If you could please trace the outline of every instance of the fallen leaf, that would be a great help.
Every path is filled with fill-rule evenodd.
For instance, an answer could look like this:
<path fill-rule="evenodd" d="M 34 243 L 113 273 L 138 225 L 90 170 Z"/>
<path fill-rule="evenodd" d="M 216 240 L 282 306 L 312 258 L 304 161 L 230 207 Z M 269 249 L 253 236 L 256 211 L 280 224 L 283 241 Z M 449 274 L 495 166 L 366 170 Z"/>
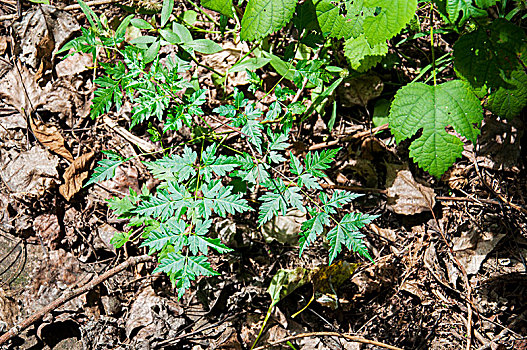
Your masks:
<path fill-rule="evenodd" d="M 302 224 L 306 219 L 306 214 L 297 209 L 293 209 L 288 211 L 285 216 L 280 215 L 276 215 L 262 227 L 262 234 L 266 242 L 271 243 L 269 242 L 277 241 L 283 244 L 298 244 L 298 235 Z"/>
<path fill-rule="evenodd" d="M 6 36 L 0 36 L 0 55 L 3 55 L 5 52 L 7 48 L 7 46 L 8 40 Z"/>
<path fill-rule="evenodd" d="M 34 121 L 30 117 L 30 124 L 34 135 L 38 140 L 41 143 L 48 148 L 53 152 L 63 157 L 69 161 L 73 163 L 74 159 L 70 152 L 65 148 L 64 143 L 64 139 L 58 130 L 55 126 L 48 125 L 42 122 L 38 121 Z"/>
<path fill-rule="evenodd" d="M 397 167 L 392 166 L 388 166 L 387 182 L 387 191 L 388 203 L 396 214 L 412 215 L 426 211 L 430 211 L 435 205 L 435 194 L 432 188 L 420 184 L 415 181 L 411 172 L 405 169 L 396 170 Z"/>
<path fill-rule="evenodd" d="M 58 183 L 58 171 L 57 173 L 58 158 L 52 155 L 46 150 L 39 146 L 33 146 L 30 150 L 23 152 L 13 150 L 7 151 L 0 149 L 0 175 L 11 192 L 20 195 L 30 194 L 39 197 L 48 189 Z"/>
<path fill-rule="evenodd" d="M 21 53 L 17 56 L 20 60 L 34 69 L 44 73 L 47 68 L 50 68 L 55 54 L 72 36 L 76 32 L 80 30 L 80 26 L 74 16 L 68 12 L 57 9 L 53 6 L 41 4 L 32 8 L 24 14 L 20 21 L 13 22 L 13 29 L 17 44 L 17 49 Z"/>
<path fill-rule="evenodd" d="M 64 180 L 64 184 L 59 187 L 59 191 L 66 200 L 68 201 L 82 188 L 83 182 L 88 176 L 92 161 L 95 154 L 94 152 L 90 152 L 85 154 L 74 160 L 72 164 L 67 168 L 63 176 Z"/>
<path fill-rule="evenodd" d="M 58 77 L 70 76 L 79 74 L 89 69 L 89 67 L 94 65 L 93 61 L 93 57 L 91 53 L 86 53 L 78 52 L 73 55 L 68 57 L 56 64 L 55 69 Z"/>
<path fill-rule="evenodd" d="M 368 76 L 362 76 L 351 80 L 341 85 L 338 89 L 338 93 L 342 106 L 347 107 L 351 107 L 355 105 L 366 106 L 370 100 L 379 97 L 383 90 L 383 82 L 377 75 L 370 75 Z"/>
<path fill-rule="evenodd" d="M 55 214 L 43 214 L 38 216 L 34 219 L 33 226 L 34 229 L 37 234 L 37 237 L 34 237 L 37 244 L 43 243 L 47 246 L 52 249 L 56 249 L 60 240 L 61 236 L 61 228 L 59 223 L 58 218 Z"/>
<path fill-rule="evenodd" d="M 463 265 L 467 274 L 476 274 L 489 253 L 492 251 L 505 235 L 506 234 L 497 234 L 489 231 L 483 232 L 476 228 L 474 228 L 463 232 L 461 236 L 453 238 L 453 247 L 454 253 L 459 262 Z"/>

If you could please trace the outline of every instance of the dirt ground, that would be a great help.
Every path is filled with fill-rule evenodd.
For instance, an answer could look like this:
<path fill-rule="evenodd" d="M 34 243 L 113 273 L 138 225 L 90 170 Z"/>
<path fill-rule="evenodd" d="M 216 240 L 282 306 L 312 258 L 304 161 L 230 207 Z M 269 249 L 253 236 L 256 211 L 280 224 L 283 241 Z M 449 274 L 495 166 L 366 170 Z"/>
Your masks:
<path fill-rule="evenodd" d="M 388 130 L 371 133 L 370 113 L 377 98 L 390 98 L 394 92 L 388 84 L 376 95 L 379 82 L 399 79 L 394 72 L 380 68 L 360 82 L 372 101 L 364 107 L 353 102 L 357 85 L 342 85 L 334 96 L 339 106 L 334 130 L 328 128 L 329 115 L 315 116 L 295 128 L 295 152 L 301 155 L 334 139 L 341 150 L 328 175 L 327 185 L 365 194 L 354 202 L 354 209 L 380 216 L 363 231 L 375 265 L 347 251 L 338 256 L 343 279 L 323 293 L 312 280 L 278 302 L 255 348 L 284 349 L 383 349 L 370 340 L 405 349 L 465 349 L 469 341 L 472 349 L 527 349 L 527 192 L 525 114 L 509 122 L 487 113 L 476 147 L 466 142 L 463 157 L 439 180 L 429 176 L 408 159 L 408 142 L 397 146 Z M 86 285 L 129 258 L 148 253 L 136 240 L 117 250 L 109 242 L 116 232 L 126 231 L 126 221 L 113 216 L 105 200 L 154 183 L 145 166 L 137 160 L 119 168 L 114 179 L 76 190 L 66 171 L 74 160 L 83 159 L 80 183 L 88 177 L 103 150 L 113 149 L 128 157 L 141 151 L 129 136 L 129 112 L 110 113 L 93 121 L 88 115 L 94 88 L 94 70 L 88 68 L 92 58 L 79 54 L 64 60 L 55 51 L 78 33 L 87 20 L 73 2 L 56 2 L 57 8 L 23 2 L 20 19 L 6 18 L 17 11 L 14 0 L 0 2 L 0 219 L 0 333 L 6 331 L 69 292 Z M 300 225 L 292 213 L 273 222 L 275 227 L 257 228 L 254 216 L 216 220 L 213 229 L 234 252 L 212 257 L 212 265 L 221 275 L 200 279 L 180 300 L 166 275 L 151 273 L 156 264 L 148 261 L 135 264 L 49 312 L 3 346 L 9 349 L 249 349 L 255 340 L 271 303 L 267 290 L 273 276 L 281 269 L 318 269 L 327 267 L 328 244 L 320 240 L 299 258 L 295 229 Z M 209 71 L 199 70 L 199 83 L 212 91 L 207 111 L 220 104 L 220 95 Z M 229 50 L 202 58 L 220 70 L 234 61 Z M 94 5 L 95 13 L 105 13 L 110 21 L 124 12 L 112 4 Z M 422 38 L 403 48 L 406 55 L 420 61 Z M 260 70 L 265 86 L 276 80 L 276 72 Z M 150 144 L 145 128 L 135 127 L 131 133 Z M 261 91 L 253 96 L 264 109 L 271 100 Z M 232 76 L 232 84 L 247 92 L 244 77 Z M 236 48 L 232 42 L 211 37 L 220 41 L 224 48 Z M 22 112 L 31 110 L 34 117 L 29 124 Z M 166 142 L 177 142 L 188 130 Z M 416 76 L 408 61 L 408 77 Z M 450 44 L 446 41 L 439 44 L 447 52 Z M 360 336 L 360 342 L 342 335 Z M 179 4 L 174 11 L 183 11 L 185 5 Z M 314 296 L 314 301 L 297 315 Z"/>

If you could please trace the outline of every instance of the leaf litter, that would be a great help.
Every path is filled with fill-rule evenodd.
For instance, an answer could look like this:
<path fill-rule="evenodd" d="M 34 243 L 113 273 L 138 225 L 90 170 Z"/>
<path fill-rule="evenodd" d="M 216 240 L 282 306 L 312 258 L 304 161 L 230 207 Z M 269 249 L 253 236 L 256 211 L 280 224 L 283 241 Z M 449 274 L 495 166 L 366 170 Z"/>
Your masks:
<path fill-rule="evenodd" d="M 430 208 L 441 212 L 455 254 L 475 285 L 483 286 L 476 293 L 486 337 L 493 338 L 500 330 L 484 324 L 486 318 L 520 333 L 524 323 L 512 323 L 522 307 L 514 293 L 525 291 L 525 284 L 516 274 L 522 274 L 522 258 L 504 237 L 516 237 L 526 230 L 525 223 L 505 208 L 498 228 L 482 220 L 497 209 L 472 201 L 453 202 L 445 200 L 445 184 L 412 169 L 393 165 L 393 158 L 401 155 L 390 144 L 389 136 L 378 134 L 371 138 L 384 147 L 352 143 L 348 146 L 360 151 L 349 154 L 342 169 L 346 174 L 329 174 L 328 183 L 340 177 L 339 186 L 365 185 L 379 191 L 366 194 L 358 205 L 374 210 L 387 204 L 391 211 L 382 212 L 385 219 L 371 226 L 367 242 L 374 254 L 375 264 L 356 267 L 351 256 L 333 267 L 326 265 L 327 246 L 321 241 L 301 258 L 287 247 L 296 238 L 291 232 L 299 223 L 296 216 L 292 219 L 295 225 L 279 223 L 266 233 L 270 238 L 278 228 L 288 237 L 282 242 L 263 242 L 249 223 L 227 222 L 216 225 L 218 236 L 238 242 L 238 252 L 227 260 L 218 259 L 212 263 L 223 268 L 224 280 L 198 281 L 197 294 L 185 296 L 180 304 L 176 303 L 169 282 L 159 276 L 148 276 L 149 265 L 144 265 L 113 279 L 45 319 L 39 327 L 21 335 L 24 346 L 40 348 L 50 344 L 55 325 L 85 333 L 84 344 L 115 347 L 123 340 L 135 348 L 173 346 L 184 348 L 204 349 L 213 347 L 238 349 L 251 345 L 260 326 L 270 301 L 277 306 L 271 317 L 267 341 L 280 339 L 290 335 L 329 328 L 342 332 L 357 330 L 365 337 L 382 337 L 411 348 L 421 339 L 433 339 L 428 343 L 430 349 L 458 348 L 462 342 L 454 334 L 463 332 L 457 310 L 465 305 L 456 295 L 462 290 L 453 277 L 462 275 L 430 220 Z M 0 134 L 2 145 L 0 152 L 1 199 L 10 203 L 1 207 L 2 229 L 13 243 L 28 238 L 28 261 L 36 268 L 25 272 L 0 293 L 1 319 L 8 327 L 21 318 L 15 304 L 27 313 L 27 299 L 36 307 L 49 303 L 88 275 L 106 271 L 117 254 L 137 254 L 132 244 L 116 252 L 108 242 L 115 232 L 123 232 L 123 220 L 106 216 L 105 199 L 152 181 L 140 166 L 120 167 L 116 178 L 86 191 L 80 190 L 100 149 L 113 149 L 127 141 L 85 119 L 89 112 L 89 88 L 92 83 L 86 73 L 94 59 L 89 55 L 73 56 L 57 63 L 56 51 L 79 27 L 73 15 L 50 6 L 32 6 L 15 28 L 21 61 L 0 59 Z M 525 188 L 523 164 L 518 155 L 521 126 L 507 127 L 501 133 L 489 134 L 488 149 L 477 150 L 480 158 L 495 153 L 490 162 L 479 163 L 497 179 L 492 188 L 520 193 Z M 337 93 L 358 116 L 383 92 L 382 79 L 366 77 L 352 82 L 347 92 Z M 346 135 L 346 127 L 368 129 L 352 115 L 351 126 L 337 123 L 329 132 L 322 117 L 316 126 L 309 119 L 299 136 L 305 144 L 315 143 L 310 137 L 332 137 Z M 450 187 L 459 197 L 462 190 L 475 197 L 487 195 L 488 191 L 473 166 L 460 163 L 466 182 Z M 239 47 L 224 44 L 225 51 L 207 57 L 214 68 L 221 70 L 235 62 Z M 295 344 L 314 349 L 354 348 L 347 342 L 306 337 Z M 78 344 L 74 332 L 64 331 L 59 334 L 60 344 Z M 241 88 L 246 85 L 245 73 L 237 72 L 230 80 Z M 513 282 L 500 282 L 501 290 L 491 281 L 502 274 L 518 279 Z M 79 127 L 78 121 L 91 130 L 63 131 L 62 126 Z M 510 141 L 495 152 L 492 141 L 506 140 L 511 135 Z M 8 265 L 2 266 L 15 278 L 19 264 Z M 46 148 L 29 138 L 28 119 L 36 137 Z M 291 317 L 308 304 L 314 290 L 317 301 L 295 316 Z M 21 263 L 22 259 L 3 250 L 9 261 Z M 515 271 L 495 262 L 508 258 Z M 317 127 L 317 135 L 305 134 L 311 126 Z M 133 157 L 134 146 L 128 146 L 125 153 Z M 471 229 L 461 226 L 467 220 L 475 224 Z"/>

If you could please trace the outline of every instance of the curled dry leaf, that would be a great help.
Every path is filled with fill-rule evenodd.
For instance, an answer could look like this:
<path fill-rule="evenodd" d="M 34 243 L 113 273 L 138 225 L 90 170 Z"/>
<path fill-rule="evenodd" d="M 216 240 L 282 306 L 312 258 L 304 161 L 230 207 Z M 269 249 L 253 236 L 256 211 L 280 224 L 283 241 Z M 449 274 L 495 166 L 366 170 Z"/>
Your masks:
<path fill-rule="evenodd" d="M 69 161 L 73 163 L 74 159 L 70 152 L 65 148 L 64 143 L 64 139 L 58 130 L 55 126 L 48 125 L 39 121 L 33 121 L 33 119 L 30 119 L 30 124 L 34 135 L 38 140 L 41 143 L 48 148 L 53 152 L 63 157 Z"/>
<path fill-rule="evenodd" d="M 95 153 L 94 152 L 90 152 L 81 156 L 73 161 L 73 162 L 66 170 L 63 177 L 65 182 L 59 187 L 59 191 L 68 202 L 82 187 L 83 181 L 88 177 L 88 173 L 90 169 Z"/>
<path fill-rule="evenodd" d="M 429 211 L 435 206 L 435 194 L 432 188 L 420 184 L 415 181 L 411 172 L 405 169 L 397 170 L 392 167 L 388 166 L 387 185 L 387 191 L 388 203 L 397 214 L 412 215 L 425 211 Z"/>
<path fill-rule="evenodd" d="M 91 53 L 86 53 L 78 52 L 71 56 L 70 56 L 56 64 L 55 69 L 58 77 L 70 76 L 79 74 L 89 69 L 89 67 L 94 65 L 93 61 L 93 57 Z"/>

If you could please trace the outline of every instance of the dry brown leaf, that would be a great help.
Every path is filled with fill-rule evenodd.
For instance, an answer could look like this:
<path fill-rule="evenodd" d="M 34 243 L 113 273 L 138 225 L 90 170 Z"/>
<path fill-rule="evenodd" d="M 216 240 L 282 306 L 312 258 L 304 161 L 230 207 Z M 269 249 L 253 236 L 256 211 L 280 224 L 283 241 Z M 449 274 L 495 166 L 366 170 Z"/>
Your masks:
<path fill-rule="evenodd" d="M 58 173 L 56 169 L 58 164 L 58 158 L 39 146 L 33 146 L 30 150 L 23 152 L 12 150 L 7 151 L 0 149 L 0 175 L 11 192 L 21 195 L 28 194 L 39 196 L 43 194 L 48 188 L 54 185 L 58 182 Z"/>
<path fill-rule="evenodd" d="M 91 53 L 86 53 L 78 52 L 71 56 L 70 56 L 56 64 L 55 69 L 58 77 L 70 76 L 79 74 L 89 69 L 88 67 L 93 66 L 93 57 Z"/>
<path fill-rule="evenodd" d="M 435 206 L 435 194 L 432 188 L 420 184 L 415 181 L 411 172 L 405 169 L 397 170 L 392 167 L 388 166 L 387 185 L 388 186 L 387 191 L 388 203 L 397 214 L 412 215 L 425 211 L 429 211 Z"/>
<path fill-rule="evenodd" d="M 41 73 L 51 66 L 54 54 L 81 28 L 73 15 L 49 5 L 40 5 L 37 7 L 33 7 L 25 13 L 21 20 L 13 23 L 13 29 L 17 44 L 17 48 L 20 52 L 19 56 L 20 60 Z"/>
<path fill-rule="evenodd" d="M 344 107 L 350 107 L 355 105 L 366 106 L 369 101 L 380 96 L 383 90 L 383 82 L 377 75 L 370 75 L 368 76 L 364 76 L 352 79 L 339 87 L 338 92 L 341 103 Z"/>
<path fill-rule="evenodd" d="M 74 161 L 66 170 L 63 177 L 65 182 L 59 187 L 59 191 L 68 202 L 82 187 L 83 182 L 88 176 L 92 161 L 95 154 L 94 152 L 90 152 L 81 156 Z"/>
<path fill-rule="evenodd" d="M 8 41 L 6 36 L 0 36 L 0 55 L 3 55 L 5 52 L 7 48 L 7 45 Z"/>
<path fill-rule="evenodd" d="M 22 115 L 27 116 L 32 113 L 35 107 L 35 102 L 39 100 L 42 92 L 41 88 L 36 83 L 31 74 L 24 65 L 17 64 L 17 67 L 4 60 L 2 60 L 0 72 L 2 77 L 0 81 L 0 98 L 2 98 L 4 103 L 11 105 L 17 109 Z"/>
<path fill-rule="evenodd" d="M 505 235 L 488 231 L 489 232 L 483 232 L 477 228 L 473 228 L 463 232 L 461 236 L 453 238 L 453 249 L 456 257 L 463 266 L 467 274 L 475 274 L 480 270 L 481 265 L 488 255 L 492 251 Z"/>
<path fill-rule="evenodd" d="M 64 139 L 58 130 L 55 126 L 48 125 L 39 121 L 33 121 L 30 117 L 30 124 L 34 135 L 38 140 L 41 143 L 48 148 L 53 152 L 63 157 L 69 161 L 73 163 L 74 159 L 70 152 L 65 148 L 64 143 Z"/>

